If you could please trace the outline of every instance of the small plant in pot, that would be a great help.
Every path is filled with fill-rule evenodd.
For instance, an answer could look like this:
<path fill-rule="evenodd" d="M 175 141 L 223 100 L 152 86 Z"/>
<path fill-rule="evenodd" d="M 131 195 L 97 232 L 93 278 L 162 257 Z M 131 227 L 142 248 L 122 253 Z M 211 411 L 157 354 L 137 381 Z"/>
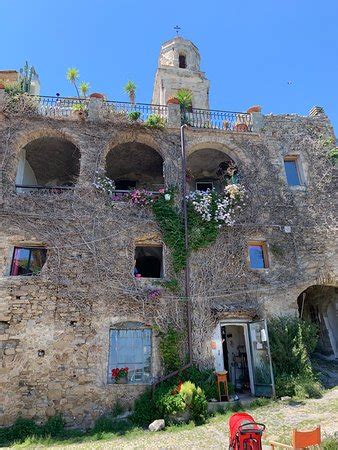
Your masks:
<path fill-rule="evenodd" d="M 70 83 L 74 85 L 77 95 L 78 99 L 78 103 L 72 105 L 73 116 L 84 119 L 87 112 L 87 104 L 86 106 L 87 99 L 87 95 L 89 88 L 89 83 L 85 82 L 81 82 L 80 86 L 78 86 L 79 76 L 79 71 L 75 67 L 67 69 L 66 77 Z M 82 97 L 80 94 L 81 91 Z"/>
<path fill-rule="evenodd" d="M 129 119 L 132 121 L 136 121 L 140 118 L 141 114 L 139 111 L 131 111 L 128 115 Z"/>
<path fill-rule="evenodd" d="M 87 113 L 87 108 L 85 104 L 81 103 L 76 103 L 72 105 L 72 109 L 73 115 L 81 119 L 84 119 Z"/>
<path fill-rule="evenodd" d="M 169 97 L 167 101 L 167 105 L 172 104 L 174 104 L 179 105 L 180 103 L 178 98 L 176 97 Z"/>
<path fill-rule="evenodd" d="M 128 374 L 129 368 L 127 367 L 123 368 L 113 368 L 111 372 L 112 377 L 115 381 L 116 384 L 124 384 L 128 383 Z"/>

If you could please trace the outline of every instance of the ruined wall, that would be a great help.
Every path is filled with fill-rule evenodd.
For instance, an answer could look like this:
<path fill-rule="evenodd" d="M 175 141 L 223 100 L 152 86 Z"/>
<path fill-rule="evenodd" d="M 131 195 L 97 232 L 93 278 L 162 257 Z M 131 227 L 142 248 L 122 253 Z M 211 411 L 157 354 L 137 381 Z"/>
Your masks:
<path fill-rule="evenodd" d="M 138 321 L 165 329 L 169 322 L 185 330 L 186 307 L 182 298 L 164 290 L 159 299 L 150 301 L 147 295 L 151 282 L 135 280 L 132 274 L 135 244 L 139 241 L 161 243 L 161 233 L 150 211 L 121 203 L 112 208 L 92 186 L 96 170 L 104 167 L 106 153 L 117 145 L 126 142 L 141 142 L 157 150 L 163 157 L 166 186 L 180 185 L 180 146 L 178 129 L 150 130 L 139 124 L 48 119 L 29 115 L 2 114 L 0 118 L 0 147 L 3 164 L 2 181 L 2 210 L 0 250 L 1 261 L 0 320 L 2 358 L 0 377 L 2 388 L 0 425 L 10 424 L 19 414 L 41 420 L 58 412 L 62 413 L 69 424 L 88 426 L 95 417 L 112 407 L 117 399 L 130 403 L 145 386 L 107 384 L 108 345 L 109 329 L 115 322 Z M 193 309 L 194 353 L 196 361 L 206 364 L 211 362 L 210 337 L 215 321 L 227 317 L 255 317 L 296 311 L 298 294 L 309 285 L 334 282 L 333 245 L 333 167 L 322 142 L 333 134 L 326 117 L 266 116 L 261 133 L 236 133 L 213 130 L 187 130 L 186 141 L 188 155 L 198 148 L 214 148 L 226 152 L 238 165 L 242 181 L 247 191 L 246 204 L 233 228 L 222 229 L 214 245 L 191 255 L 191 288 Z M 41 136 L 61 136 L 73 142 L 81 153 L 80 175 L 74 192 L 39 194 L 28 196 L 16 195 L 13 188 L 20 151 L 29 141 Z M 13 245 L 42 243 L 48 247 L 48 260 L 40 275 L 35 277 L 7 277 Z M 286 184 L 282 156 L 291 151 L 300 153 L 306 178 L 306 188 L 293 190 Z M 270 266 L 268 270 L 256 271 L 249 268 L 246 243 L 253 239 L 265 239 L 269 249 Z M 153 376 L 161 373 L 157 336 L 153 332 Z M 169 248 L 164 249 L 165 276 L 168 280 L 173 276 Z M 290 233 L 285 232 L 285 226 L 291 227 Z M 39 356 L 39 350 L 44 350 L 44 356 Z M 182 284 L 183 273 L 178 278 Z"/>

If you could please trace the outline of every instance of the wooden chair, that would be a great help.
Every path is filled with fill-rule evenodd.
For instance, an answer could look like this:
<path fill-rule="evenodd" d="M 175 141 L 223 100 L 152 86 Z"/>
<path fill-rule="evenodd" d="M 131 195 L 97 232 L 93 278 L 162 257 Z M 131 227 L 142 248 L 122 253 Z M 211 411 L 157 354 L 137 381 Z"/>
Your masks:
<path fill-rule="evenodd" d="M 306 449 L 311 447 L 315 447 L 320 448 L 321 440 L 321 429 L 319 425 L 318 427 L 313 430 L 309 431 L 299 431 L 296 429 L 293 430 L 292 441 L 292 445 L 284 444 L 272 441 L 270 444 L 272 449 L 280 447 L 290 449 Z"/>

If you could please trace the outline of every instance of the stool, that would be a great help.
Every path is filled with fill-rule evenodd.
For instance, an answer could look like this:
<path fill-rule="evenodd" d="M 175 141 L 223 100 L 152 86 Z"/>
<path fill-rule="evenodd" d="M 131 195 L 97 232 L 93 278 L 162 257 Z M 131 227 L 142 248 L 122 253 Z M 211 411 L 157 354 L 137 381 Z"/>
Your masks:
<path fill-rule="evenodd" d="M 217 381 L 217 385 L 219 397 L 219 400 L 220 402 L 225 401 L 229 401 L 228 387 L 227 380 L 227 371 L 222 371 L 224 372 L 216 372 Z M 221 391 L 222 386 L 223 385 L 224 390 L 224 394 L 222 394 L 222 389 Z M 227 400 L 223 400 L 224 397 Z"/>

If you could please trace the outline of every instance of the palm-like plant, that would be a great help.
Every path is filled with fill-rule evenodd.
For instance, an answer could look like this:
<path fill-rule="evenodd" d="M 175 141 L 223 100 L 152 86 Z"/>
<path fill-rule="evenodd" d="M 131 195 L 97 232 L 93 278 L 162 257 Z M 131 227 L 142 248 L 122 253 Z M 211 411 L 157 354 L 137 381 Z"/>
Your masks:
<path fill-rule="evenodd" d="M 80 90 L 83 96 L 86 98 L 89 88 L 89 83 L 85 82 L 81 82 L 80 86 Z"/>
<path fill-rule="evenodd" d="M 188 111 L 192 108 L 192 93 L 190 90 L 186 89 L 181 89 L 179 90 L 178 90 L 175 96 L 178 100 L 181 107 L 181 109 Z"/>
<path fill-rule="evenodd" d="M 74 68 L 69 68 L 67 71 L 66 76 L 68 80 L 69 81 L 73 84 L 76 90 L 78 97 L 79 99 L 80 97 L 80 95 L 77 83 L 79 79 L 79 73 L 78 69 Z"/>
<path fill-rule="evenodd" d="M 135 102 L 136 84 L 133 82 L 129 80 L 125 86 L 124 87 L 124 91 L 129 95 L 130 103 L 134 104 Z"/>

